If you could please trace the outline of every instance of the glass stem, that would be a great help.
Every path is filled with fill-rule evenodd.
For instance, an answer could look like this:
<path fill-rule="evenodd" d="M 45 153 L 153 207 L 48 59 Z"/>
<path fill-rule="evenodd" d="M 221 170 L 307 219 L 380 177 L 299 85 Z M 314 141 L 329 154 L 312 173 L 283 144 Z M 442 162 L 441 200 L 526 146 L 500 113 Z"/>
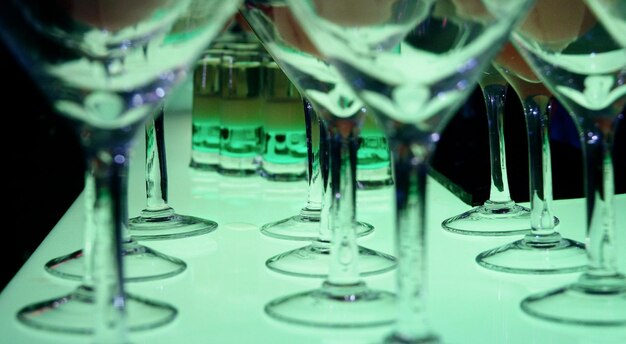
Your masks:
<path fill-rule="evenodd" d="M 167 204 L 167 193 L 168 189 L 167 182 L 167 177 L 166 158 L 164 136 L 164 110 L 162 106 L 158 114 L 146 123 L 146 157 L 145 174 L 147 205 L 141 214 L 144 217 L 151 217 L 153 218 L 164 217 L 172 215 L 173 211 Z"/>
<path fill-rule="evenodd" d="M 124 194 L 128 152 L 111 149 L 104 149 L 93 153 L 88 158 L 93 177 L 93 221 L 95 225 L 92 254 L 93 265 L 92 270 L 95 302 L 96 308 L 95 341 L 99 343 L 124 342 L 126 335 L 125 310 L 125 296 L 123 282 L 122 247 L 125 207 Z"/>
<path fill-rule="evenodd" d="M 94 218 L 95 192 L 95 184 L 94 175 L 90 165 L 85 171 L 85 184 L 84 188 L 85 206 L 85 226 L 82 252 L 84 259 L 84 271 L 82 279 L 82 285 L 89 287 L 93 287 L 93 267 L 94 263 L 93 258 L 93 251 L 95 232 L 96 232 Z"/>
<path fill-rule="evenodd" d="M 527 96 L 523 101 L 527 130 L 529 154 L 529 173 L 531 217 L 531 233 L 526 235 L 525 242 L 532 245 L 555 245 L 561 240 L 560 236 L 555 230 L 556 224 L 551 207 L 553 198 L 552 189 L 551 156 L 549 137 L 549 109 L 551 98 L 547 95 Z"/>
<path fill-rule="evenodd" d="M 420 144 L 391 140 L 391 150 L 394 155 L 394 168 L 396 190 L 396 230 L 395 241 L 398 260 L 396 276 L 398 313 L 395 328 L 395 336 L 406 340 L 410 342 L 429 337 L 430 332 L 425 318 L 424 287 L 426 272 L 426 236 L 425 232 L 426 220 L 426 184 L 428 148 Z"/>
<path fill-rule="evenodd" d="M 491 183 L 489 199 L 488 202 L 500 204 L 512 202 L 509 190 L 507 172 L 504 133 L 504 116 L 505 98 L 508 84 L 504 83 L 495 83 L 481 84 L 485 100 L 489 132 L 490 158 Z"/>
<path fill-rule="evenodd" d="M 330 226 L 332 235 L 331 246 L 331 261 L 327 283 L 335 286 L 346 285 L 355 285 L 360 283 L 358 264 L 358 247 L 356 237 L 355 217 L 356 205 L 356 170 L 358 138 L 358 129 L 355 124 L 348 133 L 339 131 L 336 125 L 327 125 L 327 131 L 330 137 L 329 163 L 330 167 L 330 196 L 325 199 L 330 199 Z"/>
<path fill-rule="evenodd" d="M 300 216 L 305 219 L 311 221 L 320 221 L 320 211 L 322 207 L 323 191 L 323 181 L 321 177 L 321 171 L 320 167 L 322 162 L 321 152 L 323 143 L 320 139 L 321 128 L 319 119 L 312 106 L 306 98 L 303 98 L 303 102 L 305 119 L 307 143 L 307 173 L 308 195 L 306 205 L 301 209 Z"/>
<path fill-rule="evenodd" d="M 619 275 L 617 267 L 617 251 L 614 228 L 615 224 L 613 199 L 614 195 L 614 174 L 612 157 L 613 131 L 608 129 L 602 132 L 594 126 L 585 129 L 582 138 L 585 162 L 585 181 L 587 220 L 586 225 L 586 249 L 588 257 L 588 269 L 580 278 L 579 282 L 593 288 L 598 287 L 603 288 L 601 281 L 606 277 L 613 278 Z M 621 288 L 624 287 L 623 275 Z"/>

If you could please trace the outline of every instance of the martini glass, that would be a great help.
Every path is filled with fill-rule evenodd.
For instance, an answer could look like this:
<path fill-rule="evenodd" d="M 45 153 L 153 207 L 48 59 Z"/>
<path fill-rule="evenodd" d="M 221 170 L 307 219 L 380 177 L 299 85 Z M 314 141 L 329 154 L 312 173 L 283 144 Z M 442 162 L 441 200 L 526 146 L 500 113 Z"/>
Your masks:
<path fill-rule="evenodd" d="M 439 138 L 440 130 L 472 91 L 485 68 L 507 39 L 511 30 L 530 5 L 529 1 L 409 1 L 347 0 L 343 1 L 319 0 L 312 1 L 288 0 L 289 5 L 308 35 L 292 37 L 304 44 L 309 39 L 338 70 L 379 119 L 388 137 L 393 154 L 396 195 L 396 241 L 399 258 L 397 275 L 398 295 L 395 330 L 384 340 L 389 343 L 432 343 L 440 341 L 428 326 L 424 300 L 426 281 L 426 205 L 425 200 L 427 163 Z M 350 303 L 351 298 L 344 298 L 341 302 Z"/>
<path fill-rule="evenodd" d="M 531 214 L 529 223 L 532 229 L 524 238 L 483 252 L 476 257 L 476 261 L 482 266 L 491 269 L 504 272 L 540 274 L 579 272 L 583 270 L 586 264 L 586 254 L 584 244 L 561 236 L 556 230 L 559 221 L 553 216 L 552 200 L 551 154 L 548 135 L 549 129 L 552 94 L 532 71 L 511 43 L 507 42 L 493 62 L 495 67 L 515 90 L 523 105 L 527 128 L 529 152 Z"/>
<path fill-rule="evenodd" d="M 484 204 L 463 213 L 447 219 L 443 221 L 442 227 L 450 232 L 467 235 L 496 236 L 524 234 L 530 231 L 530 209 L 521 206 L 511 199 L 508 182 L 504 133 L 504 115 L 505 99 L 508 87 L 508 83 L 492 65 L 488 65 L 478 82 L 485 100 L 489 131 L 491 183 L 489 198 Z"/>
<path fill-rule="evenodd" d="M 328 179 L 328 141 L 324 134 L 326 130 L 324 124 L 320 119 L 308 99 L 303 96 L 303 101 L 307 141 L 307 200 L 298 214 L 287 218 L 265 224 L 261 228 L 261 233 L 270 237 L 287 240 L 306 241 L 315 241 L 319 238 L 322 212 L 323 200 Z M 373 232 L 373 226 L 357 220 L 356 229 L 358 237 L 365 236 Z"/>
<path fill-rule="evenodd" d="M 569 112 L 577 125 L 581 139 L 585 164 L 586 219 L 586 248 L 588 261 L 586 268 L 577 280 L 567 285 L 529 296 L 522 301 L 521 307 L 529 315 L 550 321 L 583 325 L 626 326 L 626 276 L 618 270 L 617 261 L 618 247 L 615 240 L 614 177 L 612 149 L 617 120 L 626 105 L 626 49 L 610 36 L 609 31 L 588 7 L 584 1 L 538 0 L 526 20 L 512 35 L 514 43 L 525 60 L 546 86 Z M 567 17 L 560 14 L 566 7 L 568 12 Z"/>
<path fill-rule="evenodd" d="M 395 300 L 393 293 L 371 289 L 360 279 L 360 274 L 381 273 L 395 268 L 395 257 L 357 245 L 356 196 L 356 167 L 359 130 L 367 110 L 341 78 L 333 67 L 320 58 L 319 54 L 293 42 L 289 39 L 301 31 L 289 9 L 283 1 L 253 1 L 246 1 L 240 11 L 270 54 L 303 96 L 310 101 L 326 130 L 320 133 L 321 140 L 328 140 L 329 171 L 325 189 L 318 238 L 310 245 L 278 255 L 269 259 L 266 264 L 272 270 L 286 274 L 310 277 L 326 277 L 325 287 L 317 293 L 305 293 L 280 297 L 269 302 L 265 308 L 266 313 L 276 319 L 294 323 L 332 327 L 366 326 L 387 323 L 393 320 L 389 311 Z M 352 305 L 338 304 L 334 312 L 321 312 L 328 307 L 334 307 L 333 300 L 353 294 L 357 289 L 363 297 Z M 360 305 L 367 307 L 358 317 L 347 317 L 345 313 Z M 316 310 L 309 312 L 306 306 L 314 302 Z M 290 312 L 295 309 L 300 309 L 295 313 Z"/>
<path fill-rule="evenodd" d="M 18 311 L 17 317 L 24 325 L 43 330 L 73 333 L 94 334 L 96 342 L 119 343 L 126 342 L 127 330 L 144 330 L 167 324 L 175 318 L 177 311 L 171 305 L 126 293 L 123 281 L 122 241 L 126 210 L 126 195 L 128 155 L 138 131 L 162 103 L 172 88 L 183 80 L 189 67 L 239 4 L 235 1 L 149 1 L 130 4 L 124 1 L 65 1 L 45 2 L 25 0 L 0 2 L 0 35 L 40 87 L 58 113 L 72 125 L 80 139 L 90 173 L 85 187 L 87 229 L 93 226 L 90 236 L 92 246 L 83 251 L 85 261 L 90 265 L 90 278 L 68 294 L 28 305 Z"/>
<path fill-rule="evenodd" d="M 145 165 L 147 205 L 141 212 L 139 216 L 129 219 L 129 232 L 134 240 L 157 240 L 182 238 L 210 233 L 216 229 L 218 225 L 214 221 L 193 216 L 179 214 L 167 203 L 168 195 L 168 185 L 165 144 L 164 137 L 164 125 L 163 121 L 164 111 L 163 106 L 157 115 L 146 124 L 146 161 Z"/>
<path fill-rule="evenodd" d="M 320 157 L 327 159 L 328 174 L 322 166 L 323 198 L 317 237 L 308 245 L 273 256 L 266 261 L 266 266 L 274 271 L 290 275 L 306 277 L 326 277 L 329 273 L 334 257 L 331 250 L 332 243 L 336 240 L 344 241 L 346 246 L 358 257 L 358 270 L 361 275 L 379 274 L 395 268 L 395 257 L 356 244 L 356 237 L 359 232 L 371 232 L 373 226 L 355 221 L 356 213 L 355 205 L 356 167 L 356 151 L 358 144 L 359 130 L 367 110 L 340 78 L 333 68 L 315 56 L 292 45 L 283 37 L 290 35 L 293 28 L 284 25 L 284 21 L 291 15 L 286 5 L 272 2 L 246 1 L 241 12 L 270 54 L 292 82 L 308 100 L 321 121 L 320 142 L 326 142 Z"/>

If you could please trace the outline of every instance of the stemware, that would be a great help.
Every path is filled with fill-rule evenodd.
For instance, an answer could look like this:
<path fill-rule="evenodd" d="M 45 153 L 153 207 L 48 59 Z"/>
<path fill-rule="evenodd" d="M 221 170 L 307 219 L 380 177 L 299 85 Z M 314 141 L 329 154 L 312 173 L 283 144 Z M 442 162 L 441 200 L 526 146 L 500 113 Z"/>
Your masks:
<path fill-rule="evenodd" d="M 488 121 L 489 136 L 491 180 L 489 198 L 484 204 L 463 213 L 447 219 L 442 222 L 442 227 L 450 232 L 469 235 L 495 236 L 510 235 L 526 233 L 530 231 L 530 210 L 516 203 L 510 196 L 507 172 L 505 143 L 504 136 L 504 117 L 505 99 L 508 88 L 508 83 L 493 66 L 488 65 L 478 83 L 482 91 L 486 107 L 486 113 Z"/>
<path fill-rule="evenodd" d="M 392 293 L 371 289 L 360 278 L 359 274 L 384 272 L 395 268 L 395 257 L 357 245 L 356 200 L 356 154 L 359 130 L 367 110 L 333 68 L 307 47 L 290 40 L 293 35 L 298 35 L 301 30 L 284 1 L 261 1 L 251 0 L 246 2 L 240 11 L 269 53 L 304 97 L 309 100 L 325 129 L 320 135 L 322 140 L 328 140 L 329 177 L 324 182 L 325 188 L 318 238 L 310 245 L 269 258 L 267 265 L 270 269 L 287 274 L 310 277 L 326 277 L 323 287 L 317 290 L 279 297 L 265 305 L 266 314 L 279 320 L 301 324 L 334 327 L 366 326 L 390 322 L 392 318 L 389 311 L 395 299 Z M 352 305 L 335 301 L 355 293 L 359 294 Z M 348 315 L 360 309 L 359 316 Z M 328 312 L 327 307 L 333 307 L 333 312 Z"/>
<path fill-rule="evenodd" d="M 626 325 L 626 276 L 619 271 L 617 263 L 618 246 L 615 240 L 614 177 L 612 150 L 616 124 L 626 103 L 626 48 L 620 46 L 609 34 L 600 17 L 596 17 L 583 0 L 570 1 L 554 0 L 537 0 L 526 20 L 512 35 L 513 42 L 532 69 L 570 114 L 577 125 L 581 140 L 585 165 L 586 225 L 586 247 L 588 262 L 586 268 L 577 280 L 567 285 L 528 296 L 521 303 L 522 309 L 529 315 L 551 321 L 584 325 Z M 561 12 L 566 7 L 569 15 L 563 16 Z"/>
<path fill-rule="evenodd" d="M 527 65 L 511 43 L 507 42 L 501 51 L 492 62 L 495 67 L 514 89 L 522 104 L 526 120 L 529 154 L 530 198 L 531 211 L 529 223 L 531 230 L 524 238 L 481 253 L 475 259 L 482 266 L 494 270 L 508 272 L 541 274 L 575 272 L 581 271 L 586 265 L 586 254 L 584 244 L 561 236 L 555 229 L 558 224 L 557 218 L 553 216 L 552 199 L 551 153 L 548 134 L 549 130 L 552 95 Z"/>
<path fill-rule="evenodd" d="M 176 213 L 174 209 L 168 205 L 168 185 L 166 155 L 164 136 L 164 107 L 161 108 L 157 115 L 147 122 L 145 128 L 146 151 L 145 162 L 145 179 L 147 202 L 146 208 L 141 211 L 140 215 L 129 219 L 129 232 L 134 240 L 157 240 L 183 238 L 213 232 L 217 227 L 217 223 L 211 220 Z"/>
<path fill-rule="evenodd" d="M 395 330 L 384 341 L 399 343 L 432 343 L 440 340 L 428 327 L 424 298 L 426 259 L 426 208 L 425 199 L 427 162 L 439 137 L 439 131 L 476 85 L 481 73 L 508 37 L 511 30 L 530 5 L 530 1 L 330 1 L 317 0 L 313 1 L 287 0 L 299 22 L 309 35 L 291 37 L 302 44 L 310 40 L 340 72 L 357 93 L 378 117 L 388 137 L 393 154 L 396 195 L 396 240 L 398 256 L 397 289 L 398 297 Z M 411 30 L 417 30 L 407 40 L 403 40 Z"/>
<path fill-rule="evenodd" d="M 143 330 L 163 325 L 172 321 L 178 311 L 171 305 L 126 293 L 123 281 L 122 241 L 126 215 L 126 195 L 128 155 L 138 131 L 164 100 L 172 88 L 183 80 L 190 65 L 238 6 L 238 1 L 153 1 L 129 4 L 123 1 L 88 1 L 41 2 L 40 1 L 0 1 L 0 35 L 40 87 L 58 113 L 72 125 L 80 139 L 89 172 L 85 185 L 86 213 L 86 233 L 91 239 L 83 252 L 90 277 L 69 294 L 25 306 L 16 315 L 23 324 L 43 330 L 78 333 L 94 333 L 98 342 L 126 342 L 126 330 Z"/>

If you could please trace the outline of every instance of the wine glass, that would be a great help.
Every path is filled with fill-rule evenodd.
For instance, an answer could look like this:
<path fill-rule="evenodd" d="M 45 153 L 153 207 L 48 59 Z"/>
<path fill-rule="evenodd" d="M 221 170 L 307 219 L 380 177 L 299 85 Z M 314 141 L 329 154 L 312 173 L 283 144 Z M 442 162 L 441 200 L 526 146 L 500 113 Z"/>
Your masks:
<path fill-rule="evenodd" d="M 238 1 L 150 1 L 130 4 L 124 1 L 81 1 L 43 2 L 27 0 L 23 1 L 4 1 L 0 3 L 0 35 L 40 87 L 58 113 L 72 125 L 80 139 L 90 173 L 86 179 L 85 193 L 87 221 L 85 225 L 92 239 L 83 253 L 91 271 L 90 278 L 67 295 L 25 306 L 16 315 L 21 322 L 33 328 L 52 331 L 93 334 L 98 342 L 126 342 L 126 330 L 143 330 L 163 325 L 172 321 L 178 311 L 171 305 L 126 293 L 123 282 L 122 241 L 126 211 L 126 196 L 128 153 L 139 130 L 164 100 L 174 86 L 183 80 L 190 65 L 238 5 Z"/>
<path fill-rule="evenodd" d="M 551 154 L 548 134 L 549 130 L 551 102 L 553 98 L 551 93 L 531 70 L 511 43 L 507 42 L 501 51 L 492 62 L 495 67 L 514 89 L 523 106 L 527 129 L 529 153 L 531 214 L 529 223 L 532 230 L 521 239 L 483 252 L 476 257 L 476 261 L 482 266 L 491 269 L 505 272 L 543 274 L 577 272 L 582 271 L 586 264 L 586 254 L 584 244 L 561 236 L 556 230 L 558 222 L 552 211 L 552 191 Z"/>
<path fill-rule="evenodd" d="M 626 49 L 618 44 L 609 34 L 610 30 L 594 14 L 583 0 L 570 1 L 556 0 L 537 0 L 527 18 L 512 35 L 512 40 L 525 60 L 545 85 L 568 111 L 577 124 L 581 140 L 585 165 L 586 219 L 586 247 L 588 262 L 586 268 L 577 280 L 567 285 L 528 296 L 521 303 L 522 309 L 529 315 L 551 321 L 584 325 L 626 326 L 626 276 L 618 270 L 616 257 L 619 249 L 615 240 L 614 178 L 612 148 L 616 122 L 626 103 Z M 562 12 L 566 7 L 568 15 L 563 17 Z"/>
<path fill-rule="evenodd" d="M 425 200 L 427 163 L 439 137 L 439 131 L 476 85 L 480 75 L 507 38 L 512 28 L 530 5 L 530 1 L 401 1 L 347 0 L 343 1 L 319 0 L 313 1 L 287 0 L 301 25 L 309 35 L 291 37 L 302 44 L 310 40 L 340 72 L 357 93 L 378 117 L 388 137 L 393 154 L 396 195 L 396 241 L 399 258 L 397 275 L 398 297 L 395 330 L 385 341 L 390 343 L 439 342 L 438 337 L 429 329 L 424 308 L 424 296 L 426 261 L 426 208 Z M 400 44 L 400 53 L 396 48 Z"/>
<path fill-rule="evenodd" d="M 489 199 L 482 205 L 460 214 L 447 219 L 442 222 L 442 227 L 450 232 L 469 235 L 496 236 L 520 234 L 524 234 L 530 231 L 530 209 L 517 204 L 511 199 L 508 182 L 504 133 L 504 115 L 505 99 L 508 87 L 508 83 L 493 66 L 488 65 L 478 83 L 482 91 L 486 106 L 486 113 L 488 121 L 489 135 L 491 183 Z"/>
<path fill-rule="evenodd" d="M 272 270 L 286 274 L 310 277 L 327 277 L 323 288 L 314 291 L 283 296 L 269 302 L 265 307 L 266 313 L 276 319 L 294 323 L 330 327 L 366 326 L 387 323 L 393 320 L 390 311 L 395 299 L 393 293 L 369 288 L 360 278 L 360 274 L 385 272 L 395 268 L 395 257 L 356 245 L 356 166 L 359 129 L 367 110 L 339 76 L 335 69 L 306 47 L 292 43 L 289 38 L 300 30 L 289 9 L 283 1 L 252 1 L 245 1 L 240 11 L 269 53 L 304 97 L 309 100 L 325 129 L 320 134 L 322 140 L 328 140 L 328 152 L 329 168 L 320 220 L 319 237 L 308 246 L 283 253 L 269 259 L 265 264 Z M 334 300 L 356 293 L 360 294 L 353 304 L 339 304 Z M 363 309 L 358 317 L 348 315 L 357 309 Z M 310 304 L 315 304 L 314 309 L 308 309 Z M 334 307 L 332 312 L 327 311 L 328 307 Z"/>
<path fill-rule="evenodd" d="M 140 215 L 129 219 L 129 232 L 134 240 L 158 240 L 182 238 L 210 233 L 218 227 L 217 223 L 211 220 L 177 213 L 168 203 L 168 185 L 163 116 L 165 107 L 161 107 L 157 115 L 146 123 L 145 129 L 146 137 L 145 179 L 147 202 L 146 208 L 141 211 Z"/>

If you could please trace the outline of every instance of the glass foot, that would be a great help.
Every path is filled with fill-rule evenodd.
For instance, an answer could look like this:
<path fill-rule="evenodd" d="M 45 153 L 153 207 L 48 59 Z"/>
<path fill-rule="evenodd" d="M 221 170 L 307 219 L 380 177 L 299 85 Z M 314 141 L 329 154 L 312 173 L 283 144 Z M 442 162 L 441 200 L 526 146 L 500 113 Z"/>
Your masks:
<path fill-rule="evenodd" d="M 33 304 L 22 309 L 17 314 L 18 320 L 28 326 L 39 329 L 57 332 L 83 334 L 90 334 L 94 332 L 96 308 L 93 289 L 85 286 L 80 286 L 69 294 L 53 299 Z M 165 303 L 144 299 L 127 294 L 125 299 L 126 309 L 126 323 L 130 331 L 138 331 L 152 329 L 169 323 L 177 316 L 177 310 L 172 306 Z"/>
<path fill-rule="evenodd" d="M 272 318 L 290 323 L 310 326 L 340 328 L 380 326 L 393 323 L 396 315 L 396 298 L 394 294 L 386 291 L 373 290 L 366 287 L 365 282 L 347 286 L 335 285 L 324 282 L 321 288 L 313 290 L 280 297 L 268 303 L 264 308 L 266 313 Z"/>
<path fill-rule="evenodd" d="M 137 243 L 136 241 L 131 241 L 123 244 L 122 249 L 124 272 L 124 282 L 135 282 L 155 280 L 171 277 L 182 273 L 187 267 L 186 263 L 180 259 L 169 256 Z M 78 250 L 65 256 L 63 256 L 50 260 L 45 266 L 45 270 L 55 276 L 66 279 L 80 281 L 83 277 L 84 267 L 85 263 L 83 257 L 82 250 Z"/>
<path fill-rule="evenodd" d="M 605 326 L 626 326 L 626 276 L 619 274 L 610 276 L 592 277 L 585 273 L 578 281 L 570 285 L 543 293 L 532 295 L 522 301 L 521 308 L 529 315 L 550 321 L 580 325 Z"/>
<path fill-rule="evenodd" d="M 484 205 L 476 207 L 466 212 L 443 221 L 442 227 L 447 230 L 458 234 L 482 236 L 499 236 L 525 234 L 530 232 L 530 209 L 523 207 L 512 202 L 507 202 L 503 204 L 487 201 Z M 555 217 L 555 224 L 559 223 Z"/>
<path fill-rule="evenodd" d="M 261 233 L 270 237 L 286 240 L 307 241 L 316 241 L 319 235 L 320 226 L 319 215 L 313 216 L 299 214 L 285 219 L 263 225 L 261 228 Z M 362 222 L 356 221 L 356 231 L 358 238 L 369 234 L 373 232 L 374 228 L 372 225 Z"/>
<path fill-rule="evenodd" d="M 218 227 L 217 223 L 213 221 L 191 216 L 175 214 L 161 217 L 145 216 L 143 211 L 141 216 L 129 219 L 129 231 L 133 239 L 138 240 L 159 240 L 183 238 L 193 236 L 205 234 L 212 232 Z"/>
<path fill-rule="evenodd" d="M 504 272 L 526 274 L 543 274 L 579 272 L 584 270 L 588 263 L 587 255 L 584 244 L 579 242 L 561 237 L 558 233 L 553 233 L 554 240 L 550 240 L 542 242 L 536 241 L 536 237 L 528 235 L 524 238 L 502 246 L 481 253 L 475 258 L 478 264 L 488 269 Z"/>
<path fill-rule="evenodd" d="M 280 254 L 269 258 L 266 262 L 266 266 L 270 269 L 277 272 L 293 276 L 304 277 L 322 278 L 327 277 L 330 264 L 330 242 L 314 241 L 309 245 Z M 389 271 L 395 268 L 397 264 L 397 259 L 393 256 L 363 247 L 359 246 L 358 266 L 361 276 L 375 275 Z"/>
<path fill-rule="evenodd" d="M 414 338 L 405 337 L 401 335 L 396 333 L 392 333 L 392 334 L 388 336 L 383 339 L 382 344 L 438 344 L 442 343 L 441 339 L 435 335 L 429 334 L 422 336 Z"/>

